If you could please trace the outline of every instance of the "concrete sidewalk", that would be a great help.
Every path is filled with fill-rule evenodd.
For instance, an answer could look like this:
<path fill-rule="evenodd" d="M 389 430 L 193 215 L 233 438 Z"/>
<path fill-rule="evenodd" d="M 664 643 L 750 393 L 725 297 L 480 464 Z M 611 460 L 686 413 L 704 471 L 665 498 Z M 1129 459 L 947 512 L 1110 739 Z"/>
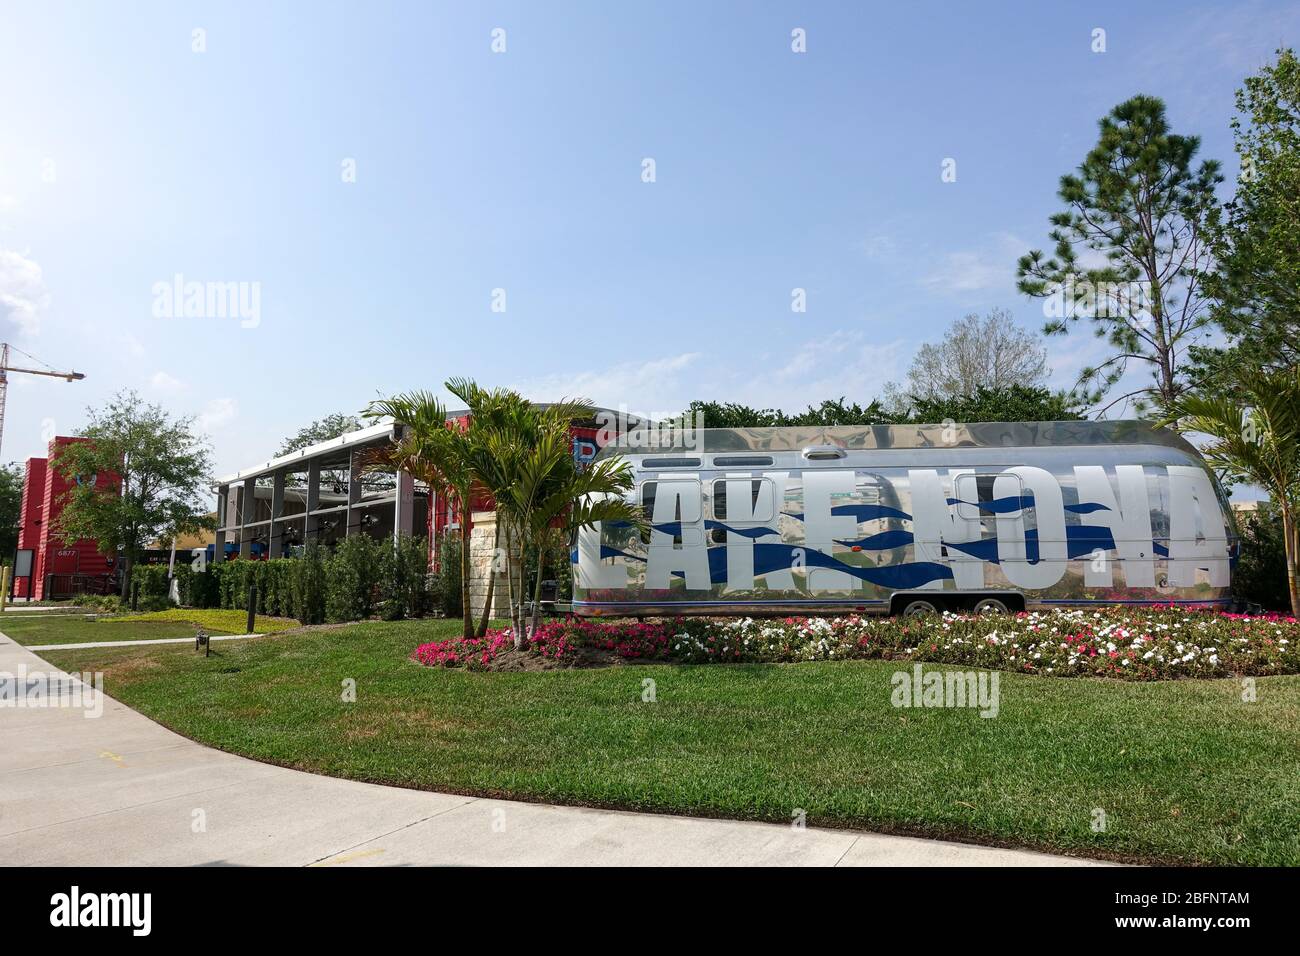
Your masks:
<path fill-rule="evenodd" d="M 1090 865 L 1088 861 L 1017 851 L 850 831 L 564 807 L 475 798 L 360 783 L 279 768 L 221 752 L 182 738 L 115 700 L 104 699 L 102 716 L 92 719 L 76 708 L 0 708 L 0 865 L 735 865 L 968 865 L 995 866 Z M 59 671 L 0 633 L 0 673 Z"/>
<path fill-rule="evenodd" d="M 86 649 L 178 644 L 193 644 L 195 639 L 191 637 L 163 638 L 115 641 L 69 643 L 52 645 L 26 646 L 32 652 L 40 651 Z M 271 636 L 274 634 L 253 633 L 234 635 L 209 635 L 209 641 L 243 640 Z M 9 639 L 0 635 L 1 640 Z"/>

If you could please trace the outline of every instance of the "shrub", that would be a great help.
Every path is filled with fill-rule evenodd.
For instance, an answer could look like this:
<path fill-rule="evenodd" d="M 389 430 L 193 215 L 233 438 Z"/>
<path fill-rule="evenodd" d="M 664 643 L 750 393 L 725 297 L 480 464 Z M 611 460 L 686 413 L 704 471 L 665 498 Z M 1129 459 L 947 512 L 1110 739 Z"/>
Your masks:
<path fill-rule="evenodd" d="M 119 596 L 115 594 L 106 595 L 80 594 L 73 597 L 70 602 L 76 606 L 90 608 L 94 610 L 109 614 L 118 613 L 124 608 Z"/>
<path fill-rule="evenodd" d="M 328 622 L 342 622 L 366 619 L 373 613 L 376 587 L 379 581 L 384 546 L 369 535 L 355 534 L 343 538 L 335 547 L 334 553 L 328 558 L 326 568 L 325 617 Z"/>
<path fill-rule="evenodd" d="M 293 559 L 289 577 L 291 615 L 304 625 L 323 623 L 326 615 L 326 605 L 325 558 L 319 545 L 311 542 L 306 547 L 302 558 Z"/>
<path fill-rule="evenodd" d="M 179 598 L 181 606 L 204 608 L 217 606 L 219 599 L 217 588 L 217 567 L 208 567 L 204 572 L 195 572 L 188 562 L 179 561 L 179 556 L 175 571 Z"/>
<path fill-rule="evenodd" d="M 424 616 L 430 605 L 427 538 L 400 535 L 392 547 L 384 547 L 380 579 L 380 615 L 385 621 Z"/>
<path fill-rule="evenodd" d="M 301 558 L 261 560 L 233 559 L 208 566 L 204 572 L 195 572 L 188 563 L 178 563 L 175 573 L 182 606 L 246 611 L 249 587 L 257 585 L 256 613 L 272 616 L 297 618 L 303 625 L 364 619 L 379 611 L 387 619 L 423 616 L 431 608 L 433 583 L 428 573 L 428 557 L 425 539 L 404 535 L 394 548 L 388 541 L 355 534 L 340 541 L 332 554 L 317 544 L 307 545 Z M 140 584 L 140 608 L 160 609 L 168 607 L 166 565 L 137 566 L 132 579 Z"/>
<path fill-rule="evenodd" d="M 135 565 L 132 569 L 131 586 L 138 603 L 142 605 L 146 602 L 166 606 L 169 602 L 169 589 L 168 566 L 164 564 L 151 564 L 147 565 Z"/>
<path fill-rule="evenodd" d="M 462 616 L 461 542 L 458 536 L 451 534 L 443 536 L 438 545 L 438 569 L 436 573 L 436 587 L 441 612 L 444 617 L 457 618 Z"/>
<path fill-rule="evenodd" d="M 1238 600 L 1259 605 L 1266 609 L 1279 611 L 1290 610 L 1284 538 L 1280 513 L 1274 504 L 1267 503 L 1240 523 L 1240 553 L 1233 575 L 1233 591 Z"/>

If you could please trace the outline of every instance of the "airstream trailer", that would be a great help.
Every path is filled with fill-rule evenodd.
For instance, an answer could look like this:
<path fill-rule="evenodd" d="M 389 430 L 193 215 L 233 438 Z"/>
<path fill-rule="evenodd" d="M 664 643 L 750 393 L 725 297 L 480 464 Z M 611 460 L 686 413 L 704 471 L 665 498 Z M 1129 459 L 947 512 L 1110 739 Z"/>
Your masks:
<path fill-rule="evenodd" d="M 612 522 L 579 531 L 574 546 L 573 612 L 582 615 L 925 613 L 937 610 L 1012 610 L 1109 603 L 1220 606 L 1230 604 L 1230 570 L 1238 544 L 1229 506 L 1214 476 L 1193 447 L 1176 434 L 1135 421 L 702 430 L 689 448 L 605 447 L 600 455 L 624 454 L 635 469 L 635 500 L 645 511 L 648 528 Z"/>

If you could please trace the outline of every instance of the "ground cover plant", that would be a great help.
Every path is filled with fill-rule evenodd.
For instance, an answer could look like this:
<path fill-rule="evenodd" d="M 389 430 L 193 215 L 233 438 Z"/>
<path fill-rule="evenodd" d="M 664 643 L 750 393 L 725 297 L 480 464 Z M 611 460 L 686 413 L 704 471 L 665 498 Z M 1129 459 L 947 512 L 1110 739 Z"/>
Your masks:
<path fill-rule="evenodd" d="M 550 621 L 525 642 L 524 652 L 554 665 L 602 663 L 591 651 L 606 651 L 606 660 L 669 661 L 680 663 L 785 663 L 805 661 L 866 659 L 917 660 L 1064 677 L 1089 676 L 1134 680 L 1300 674 L 1300 624 L 1292 617 L 1273 614 L 1250 616 L 1169 607 L 1151 608 L 1112 607 L 1031 612 L 1008 616 L 946 614 L 905 618 L 878 618 L 866 616 L 714 619 L 695 618 L 601 621 L 566 619 Z M 423 665 L 485 669 L 518 664 L 508 628 L 468 640 L 456 636 L 426 643 L 412 653 Z"/>

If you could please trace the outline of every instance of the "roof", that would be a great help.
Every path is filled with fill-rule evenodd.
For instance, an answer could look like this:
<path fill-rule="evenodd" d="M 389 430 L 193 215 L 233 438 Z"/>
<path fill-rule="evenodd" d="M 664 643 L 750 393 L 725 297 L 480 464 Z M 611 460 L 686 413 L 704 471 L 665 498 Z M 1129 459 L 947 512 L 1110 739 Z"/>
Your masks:
<path fill-rule="evenodd" d="M 394 426 L 390 420 L 363 429 L 345 433 L 335 438 L 303 448 L 280 457 L 274 458 L 226 476 L 215 479 L 214 485 L 226 485 L 271 474 L 287 466 L 298 465 L 304 467 L 310 459 L 317 459 L 323 464 L 346 461 L 351 450 L 357 447 L 392 440 Z"/>
<path fill-rule="evenodd" d="M 342 435 L 257 464 L 214 480 L 213 487 L 227 485 L 270 475 L 286 467 L 305 468 L 310 460 L 315 459 L 322 465 L 347 463 L 349 452 L 356 447 L 395 440 L 394 423 L 388 418 L 378 424 Z M 622 420 L 629 428 L 653 424 L 648 420 L 624 412 Z M 470 414 L 468 409 L 447 410 L 447 421 L 463 418 Z M 619 416 L 618 410 L 595 407 L 593 419 L 604 414 Z M 550 403 L 535 403 L 538 408 L 548 408 Z"/>
<path fill-rule="evenodd" d="M 849 449 L 897 449 L 983 447 L 987 448 L 1121 444 L 1160 445 L 1197 453 L 1178 433 L 1137 420 L 1007 423 L 949 423 L 910 425 L 865 425 L 859 426 L 698 429 L 699 440 L 688 444 L 680 441 L 670 446 L 659 444 L 611 447 L 608 453 L 649 454 L 672 452 L 797 451 L 812 445 L 834 445 Z"/>

